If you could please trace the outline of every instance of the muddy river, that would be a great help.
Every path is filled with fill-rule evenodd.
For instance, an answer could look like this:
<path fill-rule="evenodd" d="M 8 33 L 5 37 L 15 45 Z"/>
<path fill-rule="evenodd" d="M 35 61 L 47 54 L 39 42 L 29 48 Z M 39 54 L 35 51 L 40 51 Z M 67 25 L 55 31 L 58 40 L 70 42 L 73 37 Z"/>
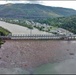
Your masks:
<path fill-rule="evenodd" d="M 57 40 L 59 41 L 55 40 L 54 41 L 52 40 L 6 40 L 6 41 L 2 46 L 0 50 L 0 74 L 12 74 L 10 73 L 15 74 L 76 74 L 76 41 L 65 41 Z"/>

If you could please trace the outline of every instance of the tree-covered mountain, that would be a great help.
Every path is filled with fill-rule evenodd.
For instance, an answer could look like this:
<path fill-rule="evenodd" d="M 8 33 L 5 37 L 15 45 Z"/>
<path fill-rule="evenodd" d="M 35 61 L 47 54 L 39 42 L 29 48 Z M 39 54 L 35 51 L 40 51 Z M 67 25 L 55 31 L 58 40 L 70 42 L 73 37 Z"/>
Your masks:
<path fill-rule="evenodd" d="M 7 18 L 14 18 L 23 19 L 27 18 L 31 19 L 36 18 L 34 19 L 40 18 L 38 19 L 43 18 L 52 18 L 59 17 L 68 16 L 75 15 L 76 14 L 76 10 L 64 8 L 59 7 L 55 7 L 45 6 L 37 4 L 6 4 L 4 5 L 0 5 L 0 17 L 4 18 L 2 17 Z"/>
<path fill-rule="evenodd" d="M 76 15 L 76 10 L 72 9 L 65 8 L 59 7 L 55 7 L 47 6 L 36 4 L 7 4 L 3 5 L 0 5 L 0 18 L 6 18 L 8 21 L 8 17 L 11 21 L 11 18 L 19 20 L 19 19 L 23 20 L 24 18 L 24 20 L 29 19 L 35 19 L 33 20 L 41 23 L 45 23 L 51 25 L 55 27 L 60 27 L 68 30 L 74 33 L 76 33 L 76 16 L 72 16 L 75 15 Z M 21 25 L 25 26 L 24 22 L 22 20 L 20 24 L 23 24 Z"/>

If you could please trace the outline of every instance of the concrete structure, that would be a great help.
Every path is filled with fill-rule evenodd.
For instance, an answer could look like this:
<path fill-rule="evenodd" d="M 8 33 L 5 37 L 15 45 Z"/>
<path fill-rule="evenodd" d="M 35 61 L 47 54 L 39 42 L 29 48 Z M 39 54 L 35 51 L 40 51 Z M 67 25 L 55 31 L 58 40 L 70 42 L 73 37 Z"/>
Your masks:
<path fill-rule="evenodd" d="M 11 35 L 7 36 L 0 36 L 1 39 L 22 39 L 20 40 L 25 39 L 31 40 L 30 39 L 36 40 L 34 39 L 47 40 L 76 40 L 76 35 L 71 35 L 73 36 L 69 35 L 71 36 L 66 36 L 62 35 L 64 36 L 51 35 Z"/>

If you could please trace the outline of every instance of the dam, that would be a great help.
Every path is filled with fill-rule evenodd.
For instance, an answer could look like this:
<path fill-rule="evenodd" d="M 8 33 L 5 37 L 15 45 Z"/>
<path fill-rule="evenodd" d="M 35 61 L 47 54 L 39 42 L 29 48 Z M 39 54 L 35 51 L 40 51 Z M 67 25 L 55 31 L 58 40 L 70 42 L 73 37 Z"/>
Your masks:
<path fill-rule="evenodd" d="M 0 36 L 1 39 L 5 39 L 18 40 L 18 39 L 21 40 L 26 40 L 24 39 L 29 40 L 37 40 L 35 39 L 42 40 L 76 40 L 76 35 L 68 35 L 70 36 L 62 35 L 53 35 L 47 34 L 49 35 L 44 34 L 46 35 L 43 34 L 39 35 L 41 34 L 36 34 L 32 35 L 34 34 L 28 35 L 24 34 L 26 35 L 23 35 L 19 34 L 21 35 L 17 34 L 16 35 L 12 35 L 4 36 Z"/>

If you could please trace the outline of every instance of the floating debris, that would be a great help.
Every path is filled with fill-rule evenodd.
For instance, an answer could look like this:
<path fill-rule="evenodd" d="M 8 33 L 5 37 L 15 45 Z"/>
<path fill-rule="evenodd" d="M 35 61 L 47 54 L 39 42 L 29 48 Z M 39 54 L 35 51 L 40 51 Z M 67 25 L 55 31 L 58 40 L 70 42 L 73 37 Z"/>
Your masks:
<path fill-rule="evenodd" d="M 74 53 L 69 53 L 70 55 L 74 55 Z"/>
<path fill-rule="evenodd" d="M 66 50 L 69 51 L 69 49 Z"/>

